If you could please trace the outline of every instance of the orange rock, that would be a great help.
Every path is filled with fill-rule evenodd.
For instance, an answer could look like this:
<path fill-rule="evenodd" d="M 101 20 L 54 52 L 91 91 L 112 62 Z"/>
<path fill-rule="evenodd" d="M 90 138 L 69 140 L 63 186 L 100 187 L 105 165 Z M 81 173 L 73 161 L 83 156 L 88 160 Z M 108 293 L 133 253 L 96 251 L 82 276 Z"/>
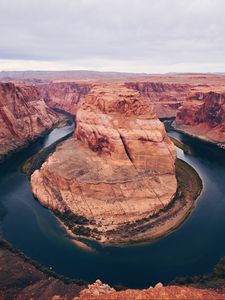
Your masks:
<path fill-rule="evenodd" d="M 12 83 L 0 83 L 0 158 L 2 158 L 11 151 L 19 147 L 36 138 L 46 130 L 51 128 L 58 120 L 59 118 L 58 114 L 48 107 L 43 100 L 35 87 L 24 85 L 15 85 Z"/>
<path fill-rule="evenodd" d="M 74 300 L 128 300 L 182 300 L 221 300 L 225 299 L 225 295 L 223 292 L 219 293 L 211 289 L 201 289 L 189 287 L 181 286 L 168 286 L 164 287 L 160 285 L 160 288 L 157 284 L 155 288 L 151 288 L 140 290 L 135 290 L 129 289 L 122 291 L 118 292 L 110 290 L 110 287 L 101 283 L 95 283 L 88 286 L 88 288 L 81 291 L 79 297 L 75 297 Z M 107 289 L 102 287 L 103 285 L 108 287 Z"/>
<path fill-rule="evenodd" d="M 35 171 L 31 178 L 32 189 L 35 195 L 43 205 L 51 209 L 58 210 L 62 212 L 69 211 L 76 215 L 84 217 L 86 222 L 77 230 L 84 232 L 84 226 L 87 234 L 102 241 L 111 240 L 116 241 L 120 239 L 127 240 L 134 237 L 126 236 L 124 225 L 137 222 L 147 218 L 169 204 L 176 191 L 177 185 L 175 174 L 175 164 L 176 154 L 175 149 L 167 135 L 164 126 L 156 117 L 154 110 L 138 92 L 131 90 L 120 84 L 102 85 L 95 85 L 90 93 L 86 95 L 77 113 L 77 128 L 74 138 L 64 142 L 39 170 Z"/>
<path fill-rule="evenodd" d="M 187 84 L 172 83 L 160 82 L 142 81 L 132 82 L 126 83 L 126 86 L 133 89 L 138 91 L 153 105 L 158 117 L 175 117 L 177 110 L 180 106 L 187 96 L 192 86 L 193 85 Z"/>
<path fill-rule="evenodd" d="M 61 81 L 63 82 L 53 82 L 46 84 L 41 84 L 37 85 L 37 87 L 40 92 L 42 96 L 50 107 L 57 108 L 61 109 L 68 112 L 72 114 L 75 114 L 77 110 L 79 102 L 80 102 L 83 97 L 84 96 L 89 92 L 91 88 L 91 84 L 87 83 L 73 82 L 66 82 Z"/>
<path fill-rule="evenodd" d="M 177 113 L 176 121 L 174 123 L 175 128 L 193 136 L 197 137 L 204 140 L 218 144 L 225 145 L 225 94 L 212 92 L 207 93 L 196 93 L 190 96 L 187 99 L 180 108 Z"/>

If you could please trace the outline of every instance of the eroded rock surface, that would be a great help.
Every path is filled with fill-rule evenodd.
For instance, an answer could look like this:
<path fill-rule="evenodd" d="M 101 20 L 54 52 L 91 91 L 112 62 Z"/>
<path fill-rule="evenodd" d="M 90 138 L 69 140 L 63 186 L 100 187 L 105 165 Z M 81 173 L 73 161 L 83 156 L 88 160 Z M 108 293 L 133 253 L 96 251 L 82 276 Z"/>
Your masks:
<path fill-rule="evenodd" d="M 169 204 L 176 191 L 177 185 L 175 174 L 175 164 L 176 154 L 175 149 L 167 135 L 164 126 L 157 118 L 153 109 L 139 93 L 129 89 L 122 85 L 103 85 L 96 85 L 86 97 L 77 113 L 77 128 L 74 138 L 64 142 L 40 169 L 35 171 L 31 178 L 32 189 L 35 195 L 44 206 L 62 213 L 69 212 L 76 216 L 82 216 L 78 219 L 82 226 L 74 225 L 74 232 L 103 240 L 113 239 L 114 233 L 119 232 L 121 225 L 132 223 L 150 216 Z"/>
<path fill-rule="evenodd" d="M 221 93 L 210 92 L 208 93 L 196 93 L 187 98 L 186 100 L 180 108 L 177 113 L 176 121 L 174 123 L 175 128 L 193 136 L 197 137 L 204 140 L 218 144 L 223 147 L 225 146 L 225 94 Z"/>
<path fill-rule="evenodd" d="M 225 294 L 221 291 L 220 293 L 215 291 L 211 289 L 201 289 L 189 287 L 168 286 L 164 287 L 160 282 L 156 286 L 141 290 L 128 289 L 123 291 L 118 292 L 110 290 L 109 286 L 104 284 L 98 280 L 93 284 L 88 286 L 88 288 L 81 291 L 80 296 L 73 300 L 83 300 L 81 299 L 90 300 L 137 300 L 172 300 L 176 299 L 185 300 L 196 300 L 200 299 L 215 300 L 221 300 L 225 299 Z"/>
<path fill-rule="evenodd" d="M 91 88 L 91 84 L 87 83 L 64 81 L 66 82 L 60 81 L 62 82 L 53 82 L 45 84 L 41 84 L 37 85 L 37 87 L 40 92 L 42 96 L 50 107 L 57 108 L 63 110 L 72 114 L 75 114 L 77 110 L 79 104 L 84 96 L 89 92 Z"/>
<path fill-rule="evenodd" d="M 49 108 L 41 97 L 36 88 L 32 86 L 22 85 L 18 86 L 11 83 L 0 83 L 0 160 L 11 151 L 19 147 L 36 138 L 48 129 L 52 128 L 52 126 L 58 122 L 59 118 L 58 114 L 54 112 L 51 108 Z"/>
<path fill-rule="evenodd" d="M 143 82 L 142 81 L 132 82 L 126 83 L 127 87 L 132 88 L 138 91 L 153 105 L 158 117 L 163 118 L 168 118 L 175 117 L 177 110 L 187 96 L 190 91 L 192 86 L 188 84 L 169 83 L 163 82 L 151 82 L 147 81 Z"/>

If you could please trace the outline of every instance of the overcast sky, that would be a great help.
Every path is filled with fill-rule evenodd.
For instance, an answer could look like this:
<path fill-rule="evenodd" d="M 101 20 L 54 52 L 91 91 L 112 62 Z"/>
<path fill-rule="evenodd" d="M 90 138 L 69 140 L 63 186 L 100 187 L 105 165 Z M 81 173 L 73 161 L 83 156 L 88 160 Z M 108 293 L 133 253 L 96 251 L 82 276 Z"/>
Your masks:
<path fill-rule="evenodd" d="M 54 70 L 81 69 L 109 71 L 146 72 L 150 73 L 165 72 L 225 72 L 225 0 L 10 0 L 0 0 L 0 70 L 16 70 L 43 69 Z"/>

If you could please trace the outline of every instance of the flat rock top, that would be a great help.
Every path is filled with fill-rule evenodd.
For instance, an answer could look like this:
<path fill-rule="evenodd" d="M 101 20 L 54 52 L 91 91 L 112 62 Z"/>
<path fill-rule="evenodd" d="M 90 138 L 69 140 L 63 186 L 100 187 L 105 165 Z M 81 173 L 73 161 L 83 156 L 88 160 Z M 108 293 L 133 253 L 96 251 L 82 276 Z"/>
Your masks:
<path fill-rule="evenodd" d="M 102 84 L 100 85 L 96 85 L 92 88 L 90 93 L 86 96 L 81 105 L 81 110 L 96 111 L 109 114 L 119 114 L 125 116 L 134 116 L 140 115 L 144 116 L 149 119 L 157 117 L 151 105 L 145 101 L 144 97 L 137 91 L 128 88 L 123 84 Z"/>

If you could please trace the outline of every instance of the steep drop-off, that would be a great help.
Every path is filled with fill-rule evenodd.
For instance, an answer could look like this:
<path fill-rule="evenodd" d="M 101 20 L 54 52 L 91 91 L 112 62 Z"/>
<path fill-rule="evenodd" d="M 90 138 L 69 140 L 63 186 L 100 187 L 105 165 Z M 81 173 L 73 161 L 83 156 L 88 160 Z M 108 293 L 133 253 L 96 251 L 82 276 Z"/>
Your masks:
<path fill-rule="evenodd" d="M 212 92 L 207 93 L 197 93 L 190 95 L 179 109 L 177 113 L 176 119 L 173 124 L 174 128 L 190 135 L 206 141 L 214 143 L 222 147 L 225 147 L 225 94 L 218 93 Z"/>
<path fill-rule="evenodd" d="M 168 118 L 175 117 L 177 110 L 180 106 L 191 89 L 191 85 L 187 84 L 169 83 L 161 82 L 144 82 L 141 81 L 137 82 L 132 82 L 126 83 L 127 87 L 138 91 L 153 105 L 158 117 L 163 118 Z"/>
<path fill-rule="evenodd" d="M 0 160 L 6 155 L 17 148 L 26 144 L 30 141 L 38 137 L 48 129 L 52 128 L 59 120 L 59 115 L 49 108 L 41 97 L 37 90 L 34 86 L 20 85 L 15 85 L 12 83 L 0 83 Z"/>
<path fill-rule="evenodd" d="M 20 300 L 49 300 L 58 295 L 59 299 L 70 300 L 79 295 L 79 292 L 87 286 L 86 282 L 79 280 L 70 280 L 58 275 L 47 268 L 41 266 L 35 262 L 30 260 L 26 257 L 17 251 L 12 249 L 8 244 L 0 240 L 0 300 L 13 300 L 11 299 Z"/>
<path fill-rule="evenodd" d="M 72 114 L 75 114 L 77 110 L 78 106 L 78 105 L 81 101 L 82 97 L 83 97 L 89 92 L 91 88 L 91 84 L 87 83 L 73 82 L 69 82 L 64 81 L 66 82 L 54 82 L 43 84 L 41 84 L 37 85 L 37 88 L 48 105 L 53 108 L 58 108 Z"/>
<path fill-rule="evenodd" d="M 35 171 L 31 178 L 32 189 L 35 195 L 43 205 L 62 214 L 67 217 L 67 222 L 74 223 L 73 233 L 99 239 L 103 242 L 109 240 L 121 240 L 135 239 L 136 237 L 126 236 L 124 229 L 125 225 L 134 223 L 149 217 L 168 205 L 176 192 L 177 185 L 175 174 L 175 165 L 176 153 L 173 145 L 167 135 L 164 126 L 157 118 L 152 106 L 136 91 L 131 90 L 120 84 L 114 85 L 96 85 L 86 97 L 77 113 L 77 128 L 74 138 L 64 142 L 39 170 Z"/>
<path fill-rule="evenodd" d="M 0 242 L 0 300 L 26 300 L 30 299 L 37 300 L 93 300 L 136 300 L 134 299 L 171 300 L 177 299 L 184 300 L 200 299 L 209 300 L 221 300 L 225 299 L 224 289 L 217 290 L 206 288 L 203 289 L 186 286 L 172 286 L 174 285 L 164 286 L 159 282 L 155 287 L 148 288 L 141 290 L 127 289 L 119 292 L 108 285 L 103 283 L 99 279 L 94 283 L 87 286 L 87 283 L 81 280 L 71 280 L 62 276 L 58 275 L 50 270 L 44 268 L 20 254 L 14 251 L 2 242 Z"/>

